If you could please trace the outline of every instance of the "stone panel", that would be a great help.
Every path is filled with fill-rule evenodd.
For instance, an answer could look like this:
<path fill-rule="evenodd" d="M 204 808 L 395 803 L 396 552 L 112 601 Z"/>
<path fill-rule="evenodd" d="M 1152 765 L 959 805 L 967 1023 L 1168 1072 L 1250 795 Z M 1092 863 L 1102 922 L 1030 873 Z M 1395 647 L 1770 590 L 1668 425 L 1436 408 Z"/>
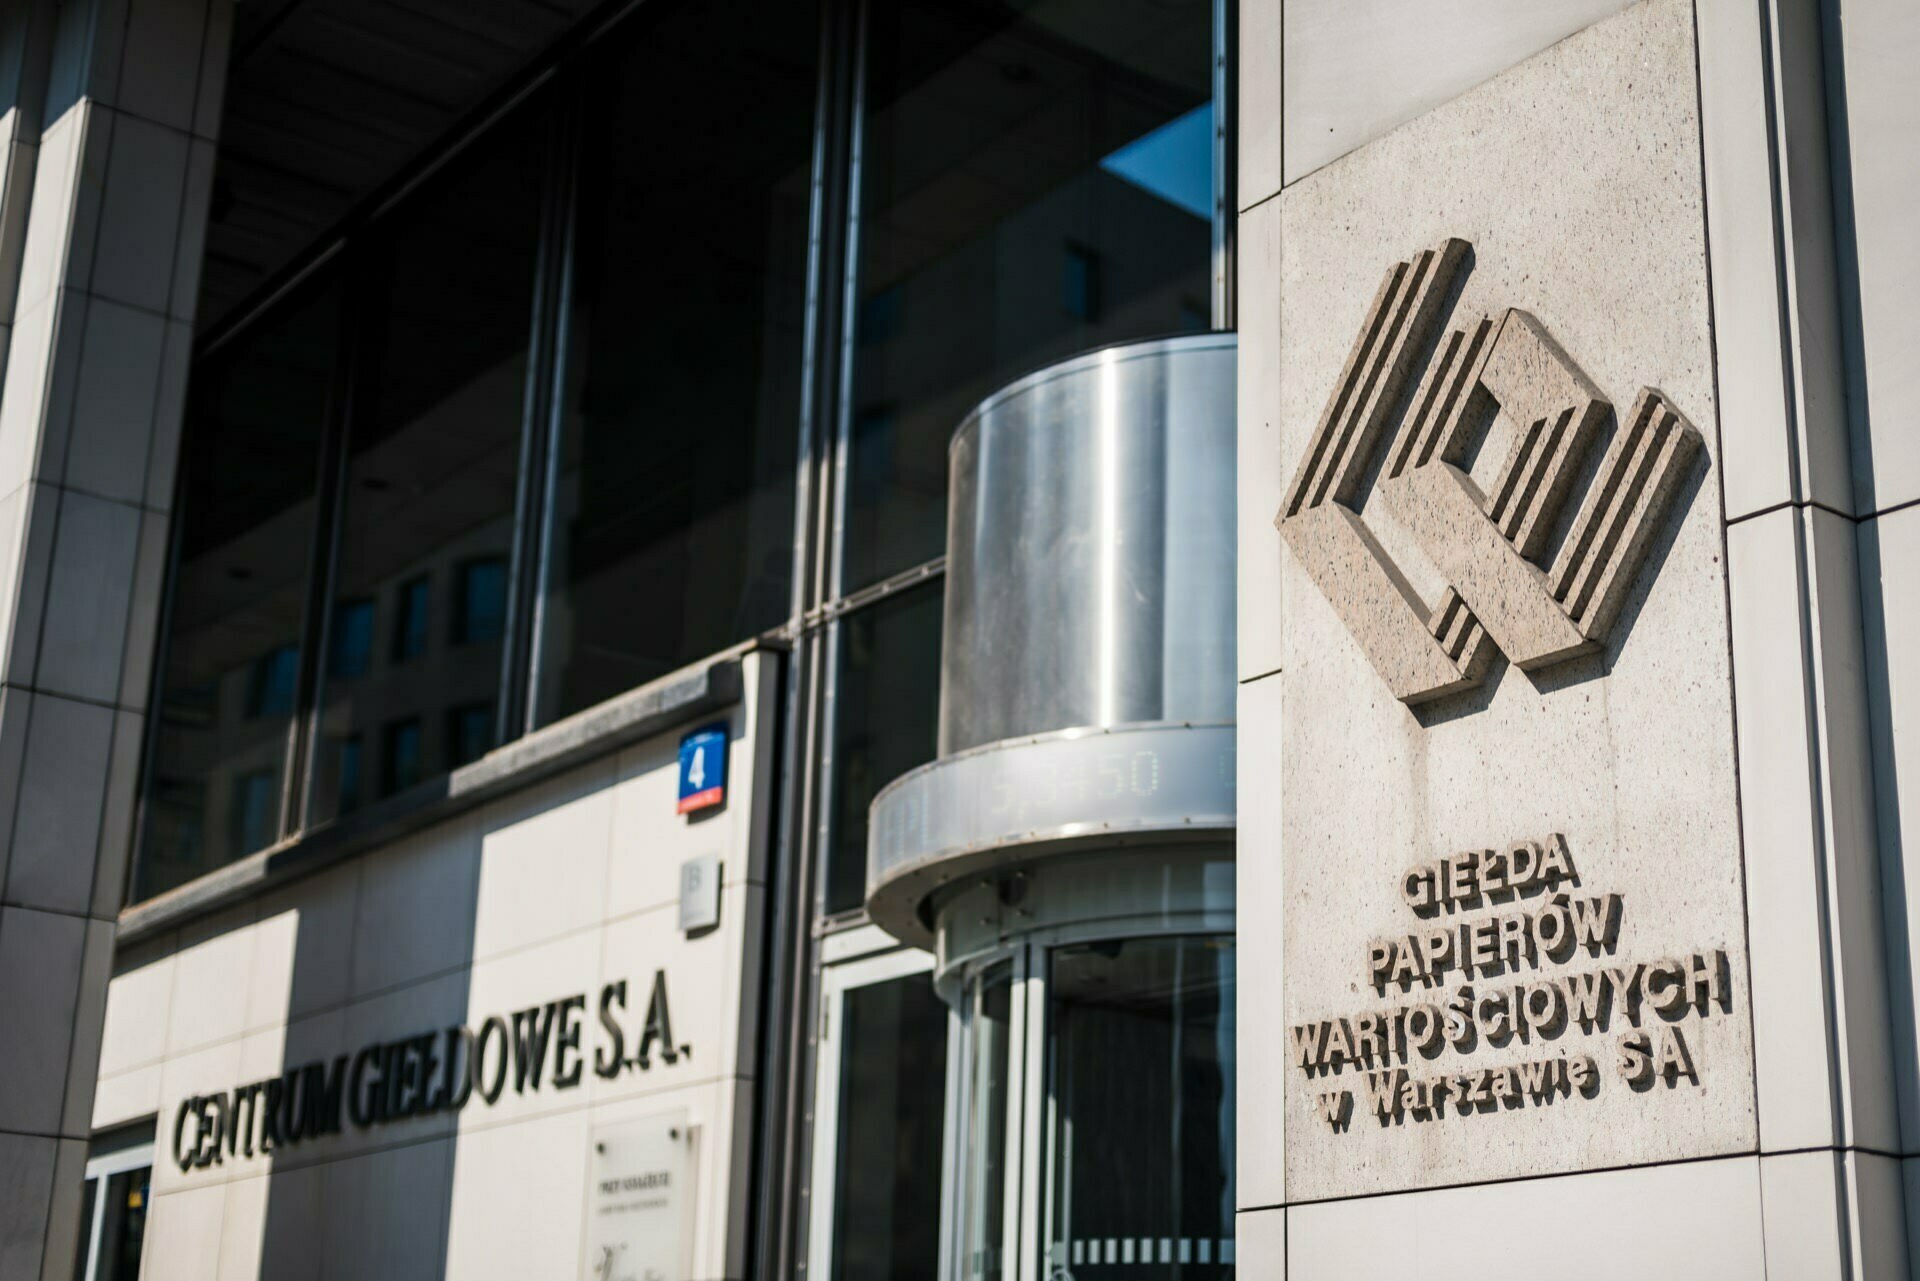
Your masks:
<path fill-rule="evenodd" d="M 1746 1158 L 1400 1195 L 1288 1209 L 1287 1236 L 1289 1275 L 1323 1281 L 1367 1281 L 1387 1277 L 1440 1281 L 1517 1281 L 1546 1274 L 1568 1278 L 1641 1277 L 1675 1281 L 1753 1281 L 1803 1274 L 1775 1271 L 1761 1245 L 1760 1162 Z"/>
<path fill-rule="evenodd" d="M 1837 27 L 1843 50 L 1842 84 L 1850 157 L 1850 190 L 1851 220 L 1840 231 L 1854 238 L 1858 298 L 1852 321 L 1859 326 L 1860 370 L 1866 402 L 1864 419 L 1856 405 L 1855 492 L 1863 514 L 1920 499 L 1920 363 L 1913 356 L 1920 343 L 1920 317 L 1912 303 L 1920 284 L 1920 239 L 1913 234 L 1913 211 L 1920 196 L 1920 164 L 1915 163 L 1915 139 L 1920 136 L 1920 96 L 1913 84 L 1913 68 L 1920 55 L 1920 7 L 1907 0 L 1848 0 Z"/>
<path fill-rule="evenodd" d="M 1310 488 L 1370 545 L 1348 549 L 1385 573 L 1382 616 L 1412 612 L 1460 669 L 1462 689 L 1409 707 L 1368 657 L 1388 642 L 1351 631 L 1334 601 L 1353 586 L 1352 574 L 1313 574 L 1291 550 L 1282 559 L 1281 676 L 1287 715 L 1243 707 L 1242 741 L 1279 740 L 1280 839 L 1241 841 L 1241 862 L 1281 859 L 1285 903 L 1246 901 L 1246 918 L 1282 915 L 1289 1055 L 1306 1042 L 1336 1063 L 1310 1076 L 1291 1059 L 1284 1075 L 1287 1203 L 1753 1151 L 1755 1110 L 1700 168 L 1691 4 L 1647 0 L 1289 186 L 1280 196 L 1281 324 L 1277 345 L 1242 353 L 1280 369 L 1278 483 L 1321 467 Z M 1404 438 L 1454 498 L 1486 498 L 1486 522 L 1454 501 L 1444 549 L 1417 510 L 1384 501 L 1391 462 L 1368 450 Z M 1466 851 L 1495 851 L 1478 871 L 1570 864 L 1573 873 L 1415 910 L 1424 881 L 1408 873 Z M 1604 407 L 1598 437 L 1580 464 L 1553 452 L 1586 400 L 1541 423 L 1521 421 L 1555 389 L 1596 389 Z M 1448 1085 L 1381 1093 L 1386 1121 L 1369 1108 L 1366 1065 L 1338 1054 L 1338 1040 L 1370 1031 L 1383 1067 Z M 1699 433 L 1692 461 L 1633 446 L 1632 434 L 1668 410 Z M 1387 1012 L 1456 1000 L 1472 986 L 1471 1026 L 1436 1028 Z M 1590 534 L 1602 615 L 1559 592 Z M 1564 644 L 1547 644 L 1513 621 L 1555 609 L 1579 626 Z M 1342 369 L 1370 368 L 1346 434 L 1320 430 L 1341 415 Z M 1484 333 L 1533 332 L 1500 373 L 1488 369 Z M 1403 298 L 1409 330 L 1363 327 L 1378 299 Z M 1395 264 L 1437 273 L 1432 295 L 1381 277 Z M 1536 1015 L 1522 1036 L 1501 1021 L 1502 1003 L 1532 1002 Z M 1583 1017 L 1566 1013 L 1595 985 L 1624 994 Z M 1507 930 L 1509 963 L 1487 963 L 1486 933 Z M 1280 1140 L 1243 1124 L 1242 1151 Z M 1409 1028 L 1432 1054 L 1400 1052 Z M 1560 939 L 1586 917 L 1587 943 Z"/>
<path fill-rule="evenodd" d="M 1625 0 L 1284 0 L 1283 149 L 1286 182 L 1292 182 L 1622 7 Z"/>

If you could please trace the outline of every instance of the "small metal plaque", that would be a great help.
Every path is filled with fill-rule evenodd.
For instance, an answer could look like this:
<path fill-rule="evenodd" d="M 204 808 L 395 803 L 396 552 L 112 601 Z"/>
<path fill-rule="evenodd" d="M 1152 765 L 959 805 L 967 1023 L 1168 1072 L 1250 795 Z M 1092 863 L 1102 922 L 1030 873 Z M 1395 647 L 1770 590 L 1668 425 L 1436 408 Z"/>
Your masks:
<path fill-rule="evenodd" d="M 588 1200 L 586 1276 L 591 1281 L 686 1281 L 692 1244 L 694 1143 L 686 1112 L 680 1111 L 594 1129 Z"/>
<path fill-rule="evenodd" d="M 718 853 L 685 860 L 680 867 L 679 928 L 688 933 L 712 928 L 719 923 L 721 876 L 721 863 Z"/>

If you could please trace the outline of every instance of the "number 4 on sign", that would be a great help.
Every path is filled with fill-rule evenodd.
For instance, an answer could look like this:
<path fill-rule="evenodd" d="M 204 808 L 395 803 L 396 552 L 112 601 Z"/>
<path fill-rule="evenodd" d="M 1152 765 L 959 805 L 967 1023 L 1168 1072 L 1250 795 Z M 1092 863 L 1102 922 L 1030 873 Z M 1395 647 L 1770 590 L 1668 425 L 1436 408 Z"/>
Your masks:
<path fill-rule="evenodd" d="M 709 726 L 686 736 L 680 742 L 678 757 L 679 770 L 677 813 L 684 814 L 720 805 L 724 802 L 727 767 L 727 727 L 723 724 Z"/>

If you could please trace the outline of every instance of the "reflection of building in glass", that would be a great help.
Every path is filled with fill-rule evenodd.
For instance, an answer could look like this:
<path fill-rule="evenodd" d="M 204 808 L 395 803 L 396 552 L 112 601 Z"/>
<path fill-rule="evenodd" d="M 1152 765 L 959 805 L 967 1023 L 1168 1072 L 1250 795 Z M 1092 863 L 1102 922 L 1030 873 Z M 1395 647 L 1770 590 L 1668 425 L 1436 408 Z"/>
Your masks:
<path fill-rule="evenodd" d="M 1788 1259 L 1876 1279 L 1914 1274 L 1914 924 L 1905 905 L 1916 505 L 1910 317 L 1914 27 L 1901 0 L 1731 6 L 1652 0 L 1426 7 L 1389 0 L 23 0 L 0 8 L 0 1185 L 0 1278 L 657 1276 L 660 1281 L 1129 1281 L 1445 1273 L 1515 1280 L 1555 1253 L 1567 1203 L 1622 1224 L 1604 1265 L 1623 1275 L 1777 1277 Z M 1565 848 L 1580 883 L 1464 886 L 1488 861 Z M 1595 617 L 1612 623 L 1516 644 L 1525 603 Z M 1409 867 L 1448 882 L 1440 906 L 1403 895 Z M 1582 1007 L 1617 970 L 1632 1013 Z M 1325 482 L 1276 530 L 1292 477 Z"/>

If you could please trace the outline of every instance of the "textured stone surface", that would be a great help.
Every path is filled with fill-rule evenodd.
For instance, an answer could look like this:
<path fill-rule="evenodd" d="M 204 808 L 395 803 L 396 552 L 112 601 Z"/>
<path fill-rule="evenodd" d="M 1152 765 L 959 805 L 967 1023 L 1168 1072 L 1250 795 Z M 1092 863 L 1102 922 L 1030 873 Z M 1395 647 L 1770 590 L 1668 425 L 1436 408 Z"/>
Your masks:
<path fill-rule="evenodd" d="M 1283 1088 L 1286 1202 L 1752 1151 L 1755 1141 L 1752 1052 L 1736 809 L 1728 650 L 1690 4 L 1646 0 L 1289 187 L 1280 196 L 1281 321 L 1278 347 L 1242 357 L 1278 363 L 1278 458 L 1244 458 L 1288 481 L 1300 467 L 1387 265 L 1460 237 L 1474 249 L 1444 325 L 1475 333 L 1474 319 L 1522 309 L 1616 408 L 1602 430 L 1627 438 L 1648 386 L 1701 432 L 1704 458 L 1664 472 L 1671 510 L 1648 524 L 1643 563 L 1623 582 L 1595 581 L 1617 614 L 1597 651 L 1530 674 L 1496 658 L 1480 686 L 1409 710 L 1395 696 L 1299 556 L 1282 554 L 1281 699 L 1243 703 L 1242 739 L 1279 739 L 1280 841 L 1242 842 L 1241 861 L 1282 859 L 1284 874 L 1247 883 L 1284 887 L 1284 902 L 1244 902 L 1246 918 L 1284 921 L 1284 998 L 1259 1015 L 1294 1026 L 1426 1001 L 1471 982 L 1482 996 L 1525 983 L 1678 958 L 1679 968 L 1656 968 L 1638 1025 L 1615 1009 L 1601 1032 L 1573 1023 L 1495 1044 L 1494 1022 L 1472 1050 L 1410 1056 L 1413 1078 L 1590 1055 L 1594 1088 L 1559 1093 L 1551 1104 L 1493 1102 L 1424 1119 L 1375 1120 L 1354 1063 L 1312 1081 L 1293 1063 L 1265 1088 Z M 1609 943 L 1470 977 L 1451 970 L 1437 988 L 1370 982 L 1381 939 L 1480 922 L 1550 906 L 1555 893 L 1602 902 Z M 1401 896 L 1408 870 L 1456 853 L 1549 839 L 1561 835 L 1579 878 L 1419 917 Z M 1442 636 L 1461 636 L 1447 568 L 1364 482 L 1354 489 L 1369 532 L 1405 577 L 1375 595 L 1417 598 Z M 1647 1034 L 1650 1054 L 1677 1027 L 1688 1062 L 1639 1090 L 1616 1070 L 1621 1036 Z M 1491 492 L 1516 451 L 1496 434 L 1460 468 L 1431 469 Z M 1558 549 L 1519 512 L 1512 531 L 1551 568 Z M 1681 1004 L 1671 985 L 1694 954 L 1703 964 L 1695 1006 Z M 1321 1117 L 1318 1094 L 1353 1090 L 1343 1131 Z M 1597 449 L 1579 484 L 1605 492 L 1614 464 Z M 1243 1126 L 1242 1151 L 1281 1139 Z"/>
<path fill-rule="evenodd" d="M 1699 448 L 1699 433 L 1653 388 L 1642 388 L 1568 523 L 1563 520 L 1579 472 L 1613 407 L 1532 315 L 1509 308 L 1496 329 L 1487 316 L 1433 344 L 1432 338 L 1471 251 L 1467 241 L 1454 238 L 1388 268 L 1274 521 L 1300 561 L 1399 699 L 1411 706 L 1480 684 L 1496 646 L 1521 670 L 1533 671 L 1589 652 L 1603 641 Z M 1430 608 L 1362 520 L 1362 496 L 1377 468 L 1385 512 L 1409 534 L 1446 580 L 1439 602 Z M 1493 435 L 1506 438 L 1505 460 L 1485 491 L 1463 469 Z M 1410 401 L 1404 393 L 1431 347 L 1431 356 Z"/>

